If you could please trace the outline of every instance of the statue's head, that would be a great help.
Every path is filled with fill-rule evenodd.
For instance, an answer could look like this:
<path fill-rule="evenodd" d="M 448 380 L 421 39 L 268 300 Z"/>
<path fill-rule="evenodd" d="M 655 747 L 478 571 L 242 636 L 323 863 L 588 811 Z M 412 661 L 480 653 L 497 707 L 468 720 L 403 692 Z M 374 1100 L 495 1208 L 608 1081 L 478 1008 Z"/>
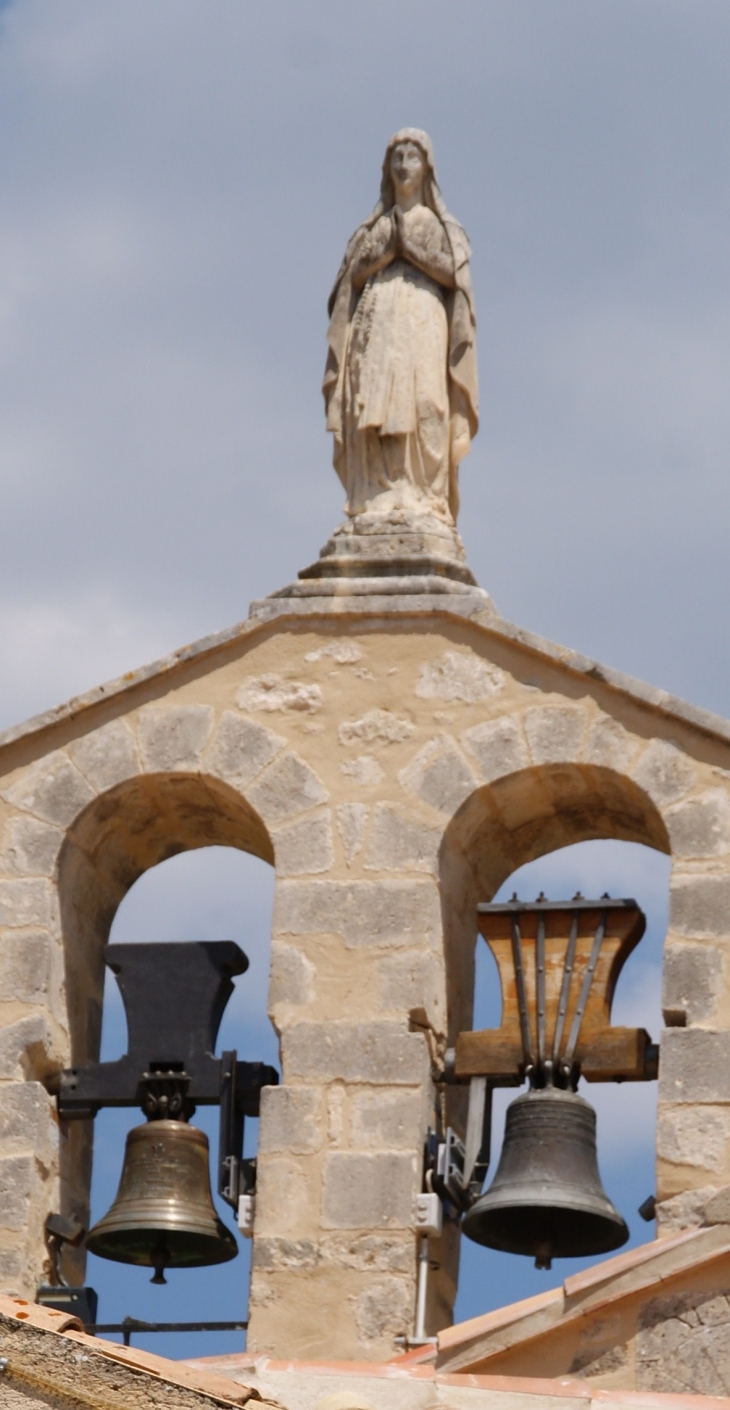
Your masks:
<path fill-rule="evenodd" d="M 437 190 L 433 149 L 430 139 L 426 133 L 417 128 L 404 128 L 394 134 L 388 144 L 383 163 L 381 187 L 381 198 L 384 208 L 389 209 L 394 205 L 399 194 L 410 194 L 422 184 L 424 203 L 434 208 L 433 189 Z"/>

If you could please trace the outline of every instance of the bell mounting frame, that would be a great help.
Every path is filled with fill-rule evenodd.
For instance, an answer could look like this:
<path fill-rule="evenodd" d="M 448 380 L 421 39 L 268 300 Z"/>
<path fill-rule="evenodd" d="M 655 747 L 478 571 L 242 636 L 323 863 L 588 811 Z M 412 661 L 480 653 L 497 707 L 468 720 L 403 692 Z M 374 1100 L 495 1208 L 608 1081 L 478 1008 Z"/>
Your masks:
<path fill-rule="evenodd" d="M 183 941 L 108 945 L 103 957 L 118 981 L 127 1020 L 128 1052 L 112 1062 L 94 1062 L 63 1070 L 49 1086 L 55 1093 L 61 1119 L 92 1119 L 102 1107 L 141 1107 L 149 1121 L 168 1117 L 189 1120 L 198 1104 L 220 1106 L 218 1189 L 221 1196 L 237 1211 L 240 1194 L 249 1193 L 253 1184 L 253 1162 L 243 1160 L 244 1117 L 259 1115 L 261 1087 L 279 1084 L 277 1069 L 263 1062 L 239 1061 L 234 1050 L 215 1058 L 214 1049 L 222 1016 L 233 989 L 233 977 L 248 970 L 248 958 L 234 941 Z"/>

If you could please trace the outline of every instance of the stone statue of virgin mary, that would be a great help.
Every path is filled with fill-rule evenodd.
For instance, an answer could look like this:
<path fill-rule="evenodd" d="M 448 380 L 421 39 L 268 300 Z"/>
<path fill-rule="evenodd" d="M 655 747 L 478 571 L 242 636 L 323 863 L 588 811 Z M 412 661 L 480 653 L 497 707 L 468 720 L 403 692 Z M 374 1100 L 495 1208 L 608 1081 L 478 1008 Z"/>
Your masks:
<path fill-rule="evenodd" d="M 437 181 L 431 141 L 422 130 L 406 127 L 390 138 L 383 162 L 380 199 L 372 213 L 350 239 L 329 303 L 328 357 L 323 387 L 329 428 L 334 434 L 334 465 L 347 493 L 347 515 L 433 516 L 452 527 L 458 512 L 458 466 L 478 428 L 475 323 L 467 234 L 445 207 Z"/>

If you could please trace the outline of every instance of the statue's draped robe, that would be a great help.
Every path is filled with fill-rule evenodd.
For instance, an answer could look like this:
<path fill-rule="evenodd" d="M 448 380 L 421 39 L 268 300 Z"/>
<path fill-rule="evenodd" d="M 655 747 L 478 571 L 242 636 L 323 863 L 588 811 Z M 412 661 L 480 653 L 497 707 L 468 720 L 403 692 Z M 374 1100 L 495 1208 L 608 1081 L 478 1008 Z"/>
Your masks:
<path fill-rule="evenodd" d="M 469 265 L 470 248 L 464 231 L 444 209 L 434 180 L 432 186 L 439 209 L 419 208 L 420 234 L 433 250 L 452 253 L 456 287 L 447 290 L 401 257 L 367 281 L 359 296 L 352 286 L 352 268 L 371 232 L 377 237 L 377 222 L 391 218 L 380 202 L 369 221 L 359 228 L 350 241 L 330 300 L 329 353 L 324 383 L 328 427 L 334 434 L 334 465 L 347 492 L 347 510 L 350 516 L 379 505 L 427 510 L 455 522 L 458 507 L 458 466 L 478 428 L 475 324 Z"/>

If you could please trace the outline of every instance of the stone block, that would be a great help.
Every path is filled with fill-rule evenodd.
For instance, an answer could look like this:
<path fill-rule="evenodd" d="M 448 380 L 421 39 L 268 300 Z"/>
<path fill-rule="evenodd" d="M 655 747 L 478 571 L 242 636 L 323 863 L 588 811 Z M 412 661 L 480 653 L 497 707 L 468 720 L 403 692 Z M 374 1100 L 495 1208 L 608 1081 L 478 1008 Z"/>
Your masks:
<path fill-rule="evenodd" d="M 326 1158 L 324 1173 L 322 1204 L 322 1227 L 326 1229 L 351 1229 L 408 1228 L 413 1225 L 417 1178 L 415 1153 L 384 1153 L 368 1154 L 332 1151 Z"/>
<path fill-rule="evenodd" d="M 14 1231 L 28 1230 L 30 1207 L 35 1175 L 33 1155 L 0 1157 L 0 1227 Z"/>
<path fill-rule="evenodd" d="M 669 834 L 673 855 L 693 858 L 710 857 L 726 854 L 730 849 L 730 799 L 726 791 L 721 789 L 711 789 L 696 798 L 690 798 L 665 812 L 665 820 Z"/>
<path fill-rule="evenodd" d="M 272 944 L 271 952 L 269 988 L 269 1004 L 271 1008 L 280 1003 L 299 1005 L 308 1003 L 312 998 L 315 967 L 299 949 L 276 939 Z"/>
<path fill-rule="evenodd" d="M 581 746 L 587 723 L 587 715 L 582 707 L 575 705 L 557 705 L 529 708 L 524 715 L 525 731 L 533 763 L 538 764 L 575 761 L 581 757 Z"/>
<path fill-rule="evenodd" d="M 364 835 L 369 813 L 368 805 L 361 803 L 345 803 L 337 806 L 336 811 L 337 828 L 344 850 L 348 867 L 362 849 Z"/>
<path fill-rule="evenodd" d="M 47 1020 L 43 1014 L 31 1014 L 0 1029 L 0 1079 L 21 1079 L 30 1071 L 44 1076 L 49 1067 L 48 1057 L 49 1041 Z"/>
<path fill-rule="evenodd" d="M 338 729 L 338 737 L 341 744 L 347 746 L 359 745 L 372 746 L 383 746 L 405 742 L 413 735 L 415 727 L 411 720 L 385 709 L 373 708 L 360 717 L 343 723 Z"/>
<path fill-rule="evenodd" d="M 62 828 L 66 828 L 78 814 L 94 797 L 94 793 L 85 779 L 62 750 L 49 755 L 28 769 L 2 796 L 21 809 Z"/>
<path fill-rule="evenodd" d="M 730 1031 L 715 1032 L 697 1028 L 692 1029 L 670 1028 L 662 1034 L 659 1080 L 659 1100 L 668 1103 L 702 1103 L 709 1104 L 730 1102 Z"/>
<path fill-rule="evenodd" d="M 395 1338 L 409 1331 L 413 1317 L 413 1281 L 391 1277 L 384 1281 L 371 1284 L 360 1293 L 355 1304 L 355 1320 L 361 1343 L 367 1348 L 385 1345 L 389 1347 L 395 1345 Z"/>
<path fill-rule="evenodd" d="M 720 1224 L 730 1224 L 730 1185 L 725 1185 L 706 1198 L 703 1210 L 704 1221 L 709 1225 Z"/>
<path fill-rule="evenodd" d="M 282 1063 L 287 1083 L 293 1078 L 320 1083 L 341 1080 L 345 1082 L 390 1086 L 401 1085 L 419 1086 L 429 1080 L 429 1063 L 427 1047 L 422 1034 L 408 1033 L 402 1023 L 385 1020 L 357 1023 L 338 1020 L 333 1022 L 302 1021 L 286 1029 L 281 1040 Z"/>
<path fill-rule="evenodd" d="M 386 777 L 383 769 L 374 757 L 367 755 L 361 755 L 352 760 L 348 760 L 340 764 L 339 771 L 345 777 L 365 787 L 379 784 Z"/>
<path fill-rule="evenodd" d="M 492 664 L 469 652 L 445 651 L 442 656 L 423 664 L 415 691 L 419 698 L 476 704 L 489 700 L 504 687 L 506 679 L 504 672 Z"/>
<path fill-rule="evenodd" d="M 51 1099 L 43 1087 L 37 1081 L 9 1083 L 0 1087 L 0 1145 L 11 1154 L 13 1147 L 23 1153 L 30 1151 L 40 1160 L 48 1160 L 51 1134 L 56 1131 L 53 1123 Z"/>
<path fill-rule="evenodd" d="M 664 951 L 662 1004 L 665 1021 L 668 1025 L 680 1027 L 701 1022 L 712 1014 L 722 988 L 723 955 L 717 947 L 704 944 L 681 944 L 668 940 Z"/>
<path fill-rule="evenodd" d="M 27 1281 L 28 1270 L 27 1265 L 27 1258 L 24 1249 L 6 1245 L 0 1249 L 0 1291 L 9 1295 L 19 1295 Z M 32 1403 L 26 1408 L 30 1410 L 36 1410 Z M 26 1410 L 22 1403 L 18 1410 Z"/>
<path fill-rule="evenodd" d="M 701 937 L 730 936 L 730 876 L 709 876 L 697 874 L 678 877 L 670 884 L 670 928 L 681 935 Z"/>
<path fill-rule="evenodd" d="M 34 926 L 46 927 L 50 924 L 52 911 L 51 902 L 52 898 L 49 885 L 45 880 L 35 879 L 0 880 L 0 926 L 11 928 Z"/>
<path fill-rule="evenodd" d="M 50 938 L 47 933 L 12 937 L 4 934 L 0 940 L 0 993 L 7 1002 L 15 1001 L 29 1004 L 44 1003 L 47 997 L 50 976 L 51 954 Z"/>
<path fill-rule="evenodd" d="M 411 1230 L 401 1231 L 394 1230 L 383 1233 L 347 1233 L 329 1232 L 320 1240 L 319 1253 L 321 1264 L 367 1272 L 379 1271 L 412 1275 L 413 1267 L 413 1242 Z"/>
<path fill-rule="evenodd" d="M 252 1255 L 252 1271 L 278 1272 L 283 1269 L 290 1270 L 312 1270 L 320 1264 L 320 1252 L 319 1245 L 314 1239 L 300 1239 L 257 1236 L 253 1244 Z"/>
<path fill-rule="evenodd" d="M 271 1155 L 257 1167 L 257 1185 L 255 1227 L 255 1243 L 260 1236 L 291 1237 L 299 1239 L 315 1232 L 317 1223 L 316 1204 L 312 1196 L 312 1180 L 306 1169 L 306 1158 L 297 1160 L 289 1156 Z"/>
<path fill-rule="evenodd" d="M 226 710 L 222 714 L 205 756 L 205 768 L 215 775 L 240 788 L 249 783 L 269 764 L 285 745 L 286 741 L 269 729 L 231 710 Z"/>
<path fill-rule="evenodd" d="M 140 762 L 134 737 L 128 726 L 122 721 L 115 721 L 94 731 L 85 737 L 74 742 L 68 747 L 68 753 L 77 767 L 95 791 L 100 792 L 140 773 Z"/>
<path fill-rule="evenodd" d="M 626 772 L 639 747 L 638 742 L 623 726 L 609 716 L 600 713 L 594 720 L 589 729 L 582 751 L 582 757 L 585 762 L 593 765 L 612 769 L 620 773 Z"/>
<path fill-rule="evenodd" d="M 374 808 L 366 863 L 366 869 L 382 871 L 416 870 L 435 874 L 437 870 L 438 852 L 443 834 L 441 828 L 432 828 L 411 817 L 389 804 L 381 803 Z"/>
<path fill-rule="evenodd" d="M 334 853 L 330 810 L 326 809 L 278 829 L 272 833 L 276 870 L 279 877 L 321 873 L 330 870 L 334 861 Z"/>
<path fill-rule="evenodd" d="M 425 1139 L 427 1122 L 423 1096 L 419 1090 L 404 1089 L 393 1093 L 384 1093 L 380 1091 L 356 1091 L 352 1099 L 350 1134 L 352 1146 L 357 1149 L 378 1150 L 410 1150 L 419 1149 Z"/>
<path fill-rule="evenodd" d="M 262 1088 L 258 1150 L 260 1157 L 276 1151 L 295 1155 L 312 1153 L 321 1148 L 323 1136 L 322 1125 L 323 1092 L 321 1087 L 316 1088 L 279 1086 Z"/>
<path fill-rule="evenodd" d="M 689 1290 L 666 1294 L 648 1300 L 641 1308 L 636 1341 L 637 1390 L 673 1393 L 725 1397 L 730 1385 L 730 1295 L 723 1289 L 718 1291 L 704 1290 Z"/>
<path fill-rule="evenodd" d="M 323 707 L 321 686 L 289 679 L 273 672 L 247 679 L 236 692 L 236 703 L 241 710 L 272 713 L 277 712 L 283 713 L 290 712 L 308 714 L 315 713 Z"/>
<path fill-rule="evenodd" d="M 348 948 L 392 949 L 415 945 L 434 948 L 441 942 L 441 913 L 437 887 L 430 881 L 389 879 L 380 881 L 283 881 L 277 887 L 274 910 L 274 931 L 279 934 L 301 935 L 319 933 L 340 935 Z"/>
<path fill-rule="evenodd" d="M 441 957 L 413 949 L 394 953 L 377 961 L 377 972 L 379 1009 L 384 1012 L 397 1011 L 403 1018 L 416 1008 L 424 1009 L 435 1027 L 440 1027 L 439 1019 L 443 1020 L 443 1013 L 445 998 L 445 979 Z"/>
<path fill-rule="evenodd" d="M 692 763 L 677 747 L 662 739 L 654 739 L 648 745 L 630 772 L 635 781 L 653 800 L 660 807 L 670 804 L 689 792 L 695 783 L 696 771 Z"/>
<path fill-rule="evenodd" d="M 452 739 L 442 734 L 429 741 L 418 753 L 413 761 L 399 775 L 399 782 L 410 789 L 430 806 L 447 815 L 452 815 L 477 786 L 477 781 L 463 756 Z"/>
<path fill-rule="evenodd" d="M 660 1110 L 657 1131 L 657 1155 L 668 1163 L 721 1172 L 725 1169 L 730 1135 L 730 1110 L 708 1108 L 703 1106 L 696 1108 L 665 1106 Z"/>
<path fill-rule="evenodd" d="M 6 875 L 51 877 L 54 872 L 59 851 L 64 839 L 64 833 L 59 829 L 28 815 L 17 815 L 10 820 L 4 834 L 0 856 L 0 873 Z"/>
<path fill-rule="evenodd" d="M 202 753 L 212 730 L 214 715 L 211 706 L 192 705 L 149 706 L 140 711 L 137 722 L 137 730 L 141 753 L 145 769 L 150 772 L 166 772 L 179 769 L 199 769 Z"/>
<path fill-rule="evenodd" d="M 517 719 L 507 717 L 485 722 L 465 731 L 461 736 L 461 742 L 466 751 L 475 761 L 483 779 L 487 782 L 525 768 L 529 765 L 530 759 L 520 723 Z"/>
<path fill-rule="evenodd" d="M 686 1229 L 693 1228 L 703 1223 L 706 1201 L 716 1193 L 717 1186 L 706 1186 L 699 1189 L 686 1190 L 665 1200 L 658 1201 L 656 1207 L 658 1236 L 663 1238 Z"/>
<path fill-rule="evenodd" d="M 248 799 L 269 827 L 274 827 L 318 806 L 328 801 L 329 795 L 316 774 L 306 762 L 294 753 L 288 753 L 268 767 L 266 771 L 248 791 Z"/>

